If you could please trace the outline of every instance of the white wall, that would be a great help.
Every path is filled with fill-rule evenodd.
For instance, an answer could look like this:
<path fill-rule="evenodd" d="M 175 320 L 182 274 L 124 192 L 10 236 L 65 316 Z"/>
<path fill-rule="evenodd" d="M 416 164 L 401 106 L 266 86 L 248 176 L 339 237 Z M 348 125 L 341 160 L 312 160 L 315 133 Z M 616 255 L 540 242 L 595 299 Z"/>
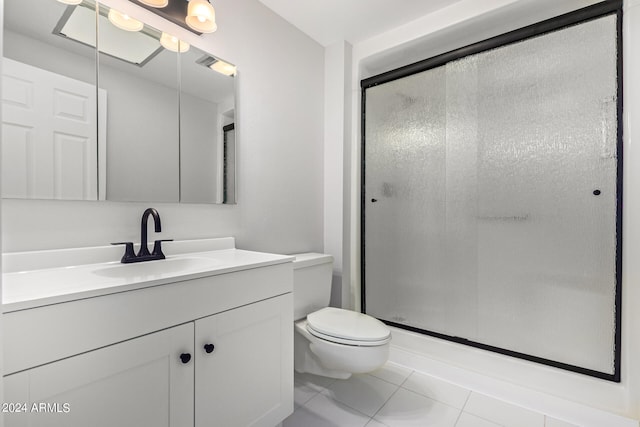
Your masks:
<path fill-rule="evenodd" d="M 3 371 L 4 362 L 3 357 L 4 351 L 0 351 L 0 402 L 4 402 L 4 386 L 3 381 L 4 369 Z M 0 343 L 4 343 L 3 317 L 4 316 L 0 315 Z M 3 0 L 0 0 L 0 22 L 4 22 L 4 7 Z M 0 31 L 0 57 L 2 57 L 4 41 L 4 36 L 2 31 Z M 2 300 L 3 291 L 2 286 L 2 275 L 0 275 L 0 300 Z M 0 417 L 0 427 L 4 427 L 4 417 Z M 2 63 L 0 60 L 0 76 L 3 75 Z M 0 240 L 0 251 L 4 250 L 1 239 Z M 0 84 L 0 99 L 2 99 L 2 90 Z M 2 122 L 1 117 L 2 112 L 0 107 L 0 123 Z M 0 145 L 2 142 L 2 137 L 0 132 Z M 2 206 L 2 201 L 0 198 L 0 209 Z M 2 261 L 0 257 L 0 267 L 2 267 Z M 0 221 L 2 215 L 1 208 L 0 210 Z M 0 238 L 2 235 L 2 231 L 0 227 Z"/>
<path fill-rule="evenodd" d="M 181 121 L 180 128 L 181 137 L 180 146 L 180 200 L 188 202 L 214 202 L 223 198 L 218 196 L 218 174 L 223 165 L 218 152 L 222 153 L 222 132 L 221 125 L 223 118 L 219 111 L 219 105 L 188 94 L 180 94 Z"/>
<path fill-rule="evenodd" d="M 15 200 L 3 200 L 2 237 L 5 251 L 102 245 L 115 241 L 138 240 L 140 215 L 146 207 L 155 206 L 162 216 L 164 238 L 182 239 L 236 235 L 238 247 L 284 253 L 323 250 L 323 105 L 324 49 L 298 30 L 255 0 L 238 0 L 231 2 L 216 1 L 218 28 L 216 33 L 199 37 L 175 26 L 125 0 L 107 0 L 105 4 L 142 18 L 156 28 L 173 33 L 195 46 L 237 65 L 239 70 L 237 114 L 238 158 L 238 206 L 157 203 L 74 202 Z"/>
<path fill-rule="evenodd" d="M 150 81 L 139 74 L 129 73 L 117 68 L 101 64 L 99 74 L 99 88 L 106 90 L 107 102 L 106 118 L 107 122 L 107 183 L 106 196 L 108 200 L 125 201 L 135 200 L 140 201 L 146 200 L 170 202 L 179 200 L 179 146 L 177 142 L 179 138 L 178 115 L 178 89 L 165 86 L 154 81 Z M 174 77 L 177 82 L 177 69 L 166 70 L 167 75 Z"/>
<path fill-rule="evenodd" d="M 348 134 L 345 135 L 346 123 L 349 123 L 350 110 L 345 103 L 350 93 L 350 79 L 351 45 L 343 41 L 334 44 L 325 48 L 325 68 L 324 141 L 324 252 L 334 256 L 331 305 L 339 307 L 350 306 L 349 286 L 343 285 L 344 202 L 345 194 L 343 187 L 344 177 L 344 149 Z"/>
<path fill-rule="evenodd" d="M 447 8 L 390 31 L 355 44 L 353 48 L 350 107 L 351 113 L 350 137 L 345 142 L 345 160 L 348 164 L 348 171 L 345 175 L 344 191 L 349 193 L 348 206 L 341 207 L 345 213 L 345 243 L 349 249 L 343 252 L 343 269 L 351 271 L 342 281 L 350 284 L 353 297 L 351 306 L 358 309 L 360 288 L 359 266 L 360 262 L 360 80 L 364 78 L 420 60 L 598 2 L 590 0 L 570 0 L 559 2 L 552 0 L 463 0 Z M 394 344 L 408 347 L 428 357 L 568 399 L 631 417 L 640 418 L 640 262 L 640 200 L 640 169 L 628 166 L 624 170 L 624 209 L 622 363 L 622 382 L 618 384 L 418 335 L 408 337 L 399 333 Z M 634 25 L 640 28 L 640 0 L 630 0 L 625 3 L 624 29 L 625 99 L 625 165 L 635 165 L 640 162 L 640 152 L 633 147 L 634 129 L 632 117 L 640 113 L 640 86 L 630 77 L 640 73 L 640 61 L 636 52 L 640 39 L 640 32 L 633 29 Z"/>

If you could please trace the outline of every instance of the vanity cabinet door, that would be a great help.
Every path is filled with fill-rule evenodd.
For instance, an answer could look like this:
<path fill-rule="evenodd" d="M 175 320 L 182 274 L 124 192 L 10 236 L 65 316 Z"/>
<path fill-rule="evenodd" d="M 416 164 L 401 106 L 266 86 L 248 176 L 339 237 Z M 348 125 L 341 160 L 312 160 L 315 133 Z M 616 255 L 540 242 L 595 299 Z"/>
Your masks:
<path fill-rule="evenodd" d="M 223 426 L 228 427 L 262 426 L 271 427 L 279 423 L 293 411 L 293 318 L 292 293 L 248 305 L 199 320 L 195 322 L 195 343 L 196 347 L 195 380 L 196 400 L 195 427 Z"/>
<path fill-rule="evenodd" d="M 152 426 L 183 427 L 193 425 L 193 394 L 194 380 L 193 341 L 194 325 L 189 323 L 127 341 L 5 377 L 5 402 L 23 405 L 27 413 L 5 414 L 5 426 L 56 427 L 129 427 Z M 187 357 L 182 355 L 190 354 L 191 358 L 185 363 Z"/>

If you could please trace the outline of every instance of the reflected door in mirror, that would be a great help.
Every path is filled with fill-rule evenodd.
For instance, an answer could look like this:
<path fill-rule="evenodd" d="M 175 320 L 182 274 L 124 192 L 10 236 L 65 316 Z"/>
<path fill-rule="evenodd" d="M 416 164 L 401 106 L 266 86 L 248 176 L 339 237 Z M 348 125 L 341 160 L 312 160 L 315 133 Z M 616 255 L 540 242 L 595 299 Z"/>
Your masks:
<path fill-rule="evenodd" d="M 5 4 L 3 73 L 2 80 L 3 121 L 2 126 L 2 197 L 75 200 L 96 200 L 98 195 L 97 130 L 98 117 L 95 78 L 95 50 L 89 45 L 70 42 L 65 34 L 72 31 L 64 23 L 72 23 L 80 17 L 95 16 L 95 10 L 87 2 L 77 6 L 68 6 L 54 0 L 7 0 Z M 95 41 L 95 19 L 82 28 L 85 42 Z"/>

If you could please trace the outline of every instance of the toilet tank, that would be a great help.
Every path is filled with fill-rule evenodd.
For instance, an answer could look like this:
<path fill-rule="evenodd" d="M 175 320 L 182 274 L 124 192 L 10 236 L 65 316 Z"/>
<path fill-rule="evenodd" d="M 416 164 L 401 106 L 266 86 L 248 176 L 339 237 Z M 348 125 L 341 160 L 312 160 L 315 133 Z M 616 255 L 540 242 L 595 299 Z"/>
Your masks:
<path fill-rule="evenodd" d="M 304 318 L 308 314 L 328 306 L 330 301 L 331 291 L 333 257 L 331 255 L 315 253 L 305 253 L 303 254 L 293 254 L 297 259 L 293 262 L 294 280 L 293 290 L 294 308 L 294 320 L 298 320 Z"/>

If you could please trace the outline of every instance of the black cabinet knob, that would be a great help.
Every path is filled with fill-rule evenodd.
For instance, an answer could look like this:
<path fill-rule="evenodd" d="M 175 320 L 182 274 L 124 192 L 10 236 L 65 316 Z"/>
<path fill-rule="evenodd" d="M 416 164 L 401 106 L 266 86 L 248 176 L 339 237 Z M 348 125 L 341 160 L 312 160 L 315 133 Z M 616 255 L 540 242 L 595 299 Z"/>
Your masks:
<path fill-rule="evenodd" d="M 182 353 L 180 356 L 180 360 L 181 360 L 183 364 L 187 364 L 191 359 L 191 355 L 188 353 Z"/>
<path fill-rule="evenodd" d="M 215 348 L 214 344 L 205 344 L 204 347 L 205 352 L 207 353 L 211 353 L 213 352 Z"/>

